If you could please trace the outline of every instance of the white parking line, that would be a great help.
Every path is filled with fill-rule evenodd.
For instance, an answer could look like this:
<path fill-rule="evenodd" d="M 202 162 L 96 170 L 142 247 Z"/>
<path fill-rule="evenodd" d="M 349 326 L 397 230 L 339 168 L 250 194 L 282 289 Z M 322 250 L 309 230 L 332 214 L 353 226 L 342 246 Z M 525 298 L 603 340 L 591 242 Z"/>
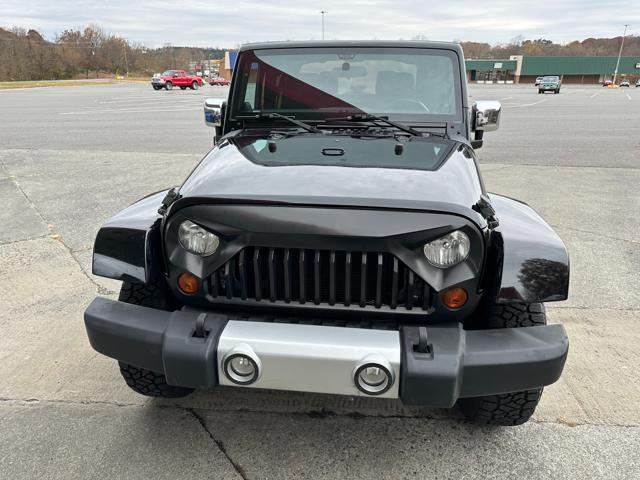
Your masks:
<path fill-rule="evenodd" d="M 599 92 L 596 92 L 590 96 L 590 98 L 594 98 L 600 94 L 602 92 L 597 91 Z"/>
<path fill-rule="evenodd" d="M 506 97 L 498 99 L 501 101 L 512 99 L 514 97 L 509 96 L 511 97 Z"/>
<path fill-rule="evenodd" d="M 625 92 L 625 94 L 629 100 L 632 100 L 632 98 L 629 94 Z"/>
<path fill-rule="evenodd" d="M 514 108 L 525 107 L 529 107 L 540 104 L 547 101 L 549 99 L 543 99 L 536 102 L 525 104 L 507 105 L 502 108 Z"/>
<path fill-rule="evenodd" d="M 160 109 L 116 109 L 94 110 L 81 111 L 63 112 L 57 113 L 60 115 L 83 115 L 106 114 L 134 113 L 146 113 L 167 112 L 196 111 L 196 108 L 164 108 Z"/>
<path fill-rule="evenodd" d="M 182 99 L 170 98 L 163 97 L 165 98 L 157 98 L 135 99 L 126 99 L 114 101 L 101 101 L 97 102 L 98 104 L 116 107 L 120 105 L 127 105 L 134 104 L 138 105 L 143 104 L 149 104 L 147 103 L 156 104 L 161 103 L 165 104 L 172 103 L 170 104 L 185 103 L 196 103 L 204 97 L 194 97 Z"/>

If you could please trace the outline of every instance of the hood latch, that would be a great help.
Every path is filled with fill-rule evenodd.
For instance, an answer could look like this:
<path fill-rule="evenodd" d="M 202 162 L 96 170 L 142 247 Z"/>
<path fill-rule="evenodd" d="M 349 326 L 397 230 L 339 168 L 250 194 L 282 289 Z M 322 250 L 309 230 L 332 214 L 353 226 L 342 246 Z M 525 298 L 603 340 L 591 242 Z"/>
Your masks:
<path fill-rule="evenodd" d="M 175 202 L 179 197 L 179 187 L 174 187 L 169 190 L 162 201 L 162 204 L 158 211 L 159 214 L 164 215 L 171 204 Z"/>
<path fill-rule="evenodd" d="M 495 211 L 492 205 L 491 205 L 489 197 L 485 194 L 482 194 L 479 201 L 471 208 L 478 212 L 487 220 L 488 228 L 493 229 L 499 226 L 499 222 L 495 215 Z"/>

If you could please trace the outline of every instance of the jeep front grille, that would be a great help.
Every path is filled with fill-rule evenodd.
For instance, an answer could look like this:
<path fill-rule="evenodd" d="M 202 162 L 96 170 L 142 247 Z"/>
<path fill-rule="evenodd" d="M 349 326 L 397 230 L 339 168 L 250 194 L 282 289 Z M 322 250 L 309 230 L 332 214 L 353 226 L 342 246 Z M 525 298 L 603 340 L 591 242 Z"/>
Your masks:
<path fill-rule="evenodd" d="M 348 252 L 344 251 L 256 247 L 246 247 L 224 264 L 208 278 L 208 292 L 213 301 L 237 303 L 243 301 L 261 302 L 274 304 L 340 306 L 358 309 L 369 307 L 376 309 L 397 309 L 421 311 L 428 313 L 432 310 L 434 293 L 427 283 L 391 254 L 379 252 Z"/>

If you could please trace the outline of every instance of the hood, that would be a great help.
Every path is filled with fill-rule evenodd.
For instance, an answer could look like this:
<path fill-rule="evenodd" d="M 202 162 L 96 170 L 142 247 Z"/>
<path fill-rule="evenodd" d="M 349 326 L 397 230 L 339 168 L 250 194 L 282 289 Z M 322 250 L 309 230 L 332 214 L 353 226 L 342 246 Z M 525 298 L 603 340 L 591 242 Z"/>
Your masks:
<path fill-rule="evenodd" d="M 399 142 L 392 138 L 380 138 L 306 134 L 291 136 L 245 136 L 226 139 L 209 153 L 194 170 L 180 188 L 180 198 L 174 207 L 210 200 L 218 202 L 238 201 L 367 207 L 438 211 L 463 215 L 481 226 L 485 225 L 484 218 L 471 208 L 481 198 L 482 186 L 475 162 L 468 146 L 438 137 L 416 138 L 403 142 L 398 154 Z"/>

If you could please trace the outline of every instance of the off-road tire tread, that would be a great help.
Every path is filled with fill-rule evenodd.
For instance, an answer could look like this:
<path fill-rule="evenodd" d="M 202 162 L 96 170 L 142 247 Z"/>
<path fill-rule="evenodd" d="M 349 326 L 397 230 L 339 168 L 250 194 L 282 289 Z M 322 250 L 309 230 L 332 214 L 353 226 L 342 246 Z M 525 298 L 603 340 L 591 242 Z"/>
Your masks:
<path fill-rule="evenodd" d="M 477 423 L 489 425 L 502 426 L 516 426 L 526 423 L 532 416 L 538 404 L 542 394 L 543 388 L 536 389 L 511 393 L 466 399 L 461 404 L 461 408 L 466 417 L 473 420 Z"/>
<path fill-rule="evenodd" d="M 526 423 L 532 416 L 538 404 L 544 388 L 537 388 L 529 390 L 510 393 L 471 398 L 460 399 L 458 405 L 463 414 L 469 419 L 481 424 L 500 426 L 514 426 Z M 540 303 L 516 303 L 512 304 L 496 304 L 489 307 L 487 322 L 487 329 L 530 327 L 541 325 L 546 325 L 546 317 L 544 305 Z"/>
<path fill-rule="evenodd" d="M 533 303 L 529 304 L 518 303 L 514 304 L 496 304 L 489 307 L 488 321 L 487 328 L 510 328 L 527 327 L 541 325 L 546 325 L 546 317 L 544 305 L 541 303 Z"/>
<path fill-rule="evenodd" d="M 126 383 L 131 389 L 140 394 L 154 397 L 175 398 L 184 397 L 194 391 L 190 388 L 168 385 L 163 374 L 119 362 L 120 371 Z M 162 278 L 159 278 L 146 284 L 138 283 L 123 282 L 119 296 L 119 300 L 128 303 L 168 311 L 175 310 L 178 306 Z"/>
<path fill-rule="evenodd" d="M 128 303 L 153 308 L 170 311 L 175 309 L 176 305 L 172 298 L 170 293 L 164 283 L 160 282 L 151 282 L 146 284 L 138 283 L 131 283 L 126 281 L 122 284 L 119 296 L 119 300 Z"/>
<path fill-rule="evenodd" d="M 120 362 L 119 363 L 120 371 L 125 381 L 130 388 L 139 394 L 152 397 L 173 398 L 178 398 L 186 396 L 192 393 L 194 389 L 183 387 L 167 385 L 165 376 L 161 374 Z"/>

